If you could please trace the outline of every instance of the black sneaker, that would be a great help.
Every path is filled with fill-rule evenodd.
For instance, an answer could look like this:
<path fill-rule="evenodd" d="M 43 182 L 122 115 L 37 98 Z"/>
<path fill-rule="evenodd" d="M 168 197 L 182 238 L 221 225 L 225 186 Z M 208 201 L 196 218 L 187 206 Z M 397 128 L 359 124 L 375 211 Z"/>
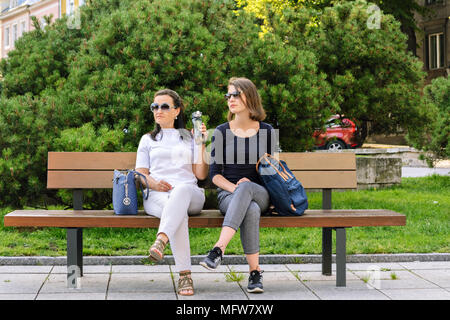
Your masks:
<path fill-rule="evenodd" d="M 255 270 L 251 272 L 249 277 L 247 291 L 250 293 L 264 293 L 262 281 L 263 276 L 262 275 L 263 271 L 261 271 Z"/>
<path fill-rule="evenodd" d="M 202 261 L 199 264 L 204 267 L 210 270 L 214 270 L 215 269 L 220 265 L 222 258 L 222 250 L 218 247 L 214 247 L 209 253 L 207 257 Z"/>

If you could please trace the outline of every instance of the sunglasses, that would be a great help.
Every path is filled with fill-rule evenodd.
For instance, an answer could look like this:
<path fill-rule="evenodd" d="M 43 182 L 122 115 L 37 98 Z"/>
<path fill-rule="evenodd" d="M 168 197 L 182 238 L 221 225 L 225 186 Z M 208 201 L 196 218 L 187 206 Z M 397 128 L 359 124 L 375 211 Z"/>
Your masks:
<path fill-rule="evenodd" d="M 156 112 L 159 109 L 163 111 L 167 111 L 171 109 L 172 108 L 176 109 L 178 107 L 173 107 L 166 103 L 159 105 L 156 103 L 152 103 L 150 106 L 150 108 L 152 112 Z"/>
<path fill-rule="evenodd" d="M 225 99 L 228 100 L 232 97 L 230 96 L 233 96 L 235 98 L 239 97 L 242 92 L 238 91 L 236 91 L 232 93 L 228 93 L 224 95 Z"/>

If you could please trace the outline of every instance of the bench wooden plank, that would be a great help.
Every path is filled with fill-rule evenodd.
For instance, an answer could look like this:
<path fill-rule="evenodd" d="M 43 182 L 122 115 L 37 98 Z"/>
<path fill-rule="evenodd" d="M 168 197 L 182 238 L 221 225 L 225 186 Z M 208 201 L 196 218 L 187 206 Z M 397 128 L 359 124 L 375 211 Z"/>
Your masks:
<path fill-rule="evenodd" d="M 307 170 L 320 171 L 329 170 L 333 171 L 342 170 L 356 170 L 356 159 L 354 153 L 337 152 L 335 153 L 298 153 L 283 152 L 279 154 L 280 159 L 286 162 L 291 170 Z"/>
<path fill-rule="evenodd" d="M 4 226 L 41 227 L 61 227 L 65 228 L 74 227 L 80 228 L 97 227 L 149 228 L 159 228 L 159 219 L 145 214 L 142 210 L 137 216 L 125 216 L 115 215 L 112 210 L 17 210 L 5 216 L 4 221 Z M 406 216 L 389 210 L 307 210 L 303 216 L 296 217 L 261 216 L 260 227 L 346 227 L 369 226 L 404 226 L 406 222 Z M 218 210 L 203 210 L 200 215 L 189 217 L 189 227 L 196 228 L 222 227 L 223 217 Z"/>
<path fill-rule="evenodd" d="M 134 169 L 136 161 L 136 152 L 48 152 L 48 170 L 103 170 L 126 169 Z"/>
<path fill-rule="evenodd" d="M 292 171 L 295 177 L 300 181 L 304 188 L 309 189 L 357 189 L 357 182 L 356 171 Z"/>
<path fill-rule="evenodd" d="M 106 170 L 134 168 L 136 159 L 136 152 L 48 152 L 48 170 Z M 356 161 L 353 153 L 287 153 L 280 153 L 279 157 L 286 162 L 291 170 L 312 170 L 316 171 L 325 170 L 329 170 L 333 171 L 340 170 L 356 170 Z"/>
<path fill-rule="evenodd" d="M 47 171 L 47 188 L 50 189 L 111 189 L 112 187 L 113 171 Z M 357 188 L 356 171 L 293 171 L 294 174 L 306 189 L 326 188 L 337 189 L 353 189 Z"/>

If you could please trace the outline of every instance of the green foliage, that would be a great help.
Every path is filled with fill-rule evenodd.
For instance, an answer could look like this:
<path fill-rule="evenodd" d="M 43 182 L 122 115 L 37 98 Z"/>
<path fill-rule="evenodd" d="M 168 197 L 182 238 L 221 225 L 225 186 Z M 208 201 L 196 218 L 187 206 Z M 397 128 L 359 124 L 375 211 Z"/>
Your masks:
<path fill-rule="evenodd" d="M 376 13 L 368 11 L 371 4 L 363 0 L 354 1 L 336 1 L 333 7 L 327 7 L 321 12 L 305 6 L 294 8 L 286 6 L 281 14 L 277 14 L 277 9 L 270 9 L 266 15 L 270 29 L 288 44 L 296 48 L 307 48 L 316 54 L 318 71 L 327 74 L 327 81 L 331 87 L 331 93 L 327 95 L 328 105 L 333 112 L 355 119 L 360 131 L 360 144 L 365 140 L 369 126 L 372 134 L 387 134 L 397 132 L 399 127 L 412 132 L 422 130 L 424 121 L 430 116 L 422 112 L 424 102 L 421 96 L 425 74 L 422 70 L 422 62 L 407 51 L 407 37 L 400 31 L 400 24 L 392 15 L 380 13 L 380 24 L 371 26 L 367 22 L 377 22 Z"/>
<path fill-rule="evenodd" d="M 149 107 L 155 92 L 162 88 L 171 88 L 180 94 L 186 105 L 186 119 L 196 109 L 208 116 L 208 127 L 212 128 L 225 121 L 226 103 L 223 98 L 228 79 L 235 75 L 250 78 L 260 91 L 268 117 L 266 121 L 280 129 L 282 150 L 302 151 L 312 147 L 312 131 L 319 126 L 328 113 L 324 98 L 331 93 L 324 74 L 318 74 L 317 57 L 308 49 L 301 49 L 284 42 L 277 34 L 269 34 L 261 38 L 253 16 L 237 10 L 234 1 L 207 1 L 193 0 L 117 1 L 97 0 L 81 8 L 81 29 L 69 29 L 66 17 L 40 30 L 30 32 L 18 41 L 17 46 L 1 64 L 1 71 L 4 77 L 3 96 L 0 106 L 0 145 L 4 155 L 0 162 L 0 189 L 3 193 L 0 203 L 22 206 L 42 194 L 58 198 L 45 187 L 47 151 L 135 151 L 141 136 L 154 128 L 154 122 Z M 87 196 L 86 206 L 102 208 L 109 197 L 107 193 Z M 59 192 L 59 200 L 69 204 L 70 195 Z"/>
<path fill-rule="evenodd" d="M 424 94 L 426 105 L 425 113 L 433 116 L 424 118 L 425 124 L 424 130 L 420 132 L 414 132 L 408 135 L 408 141 L 412 143 L 415 147 L 429 153 L 425 158 L 432 164 L 441 159 L 450 159 L 450 79 L 443 77 L 438 78 L 433 79 L 431 83 L 424 88 Z"/>

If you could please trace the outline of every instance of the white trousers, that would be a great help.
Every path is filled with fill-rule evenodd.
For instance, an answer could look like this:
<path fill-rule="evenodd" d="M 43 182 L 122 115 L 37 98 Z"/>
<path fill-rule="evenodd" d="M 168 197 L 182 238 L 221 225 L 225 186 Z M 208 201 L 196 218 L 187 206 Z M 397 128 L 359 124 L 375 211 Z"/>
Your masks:
<path fill-rule="evenodd" d="M 203 207 L 205 200 L 205 190 L 193 184 L 182 184 L 176 186 L 168 192 L 162 192 L 151 190 L 147 200 L 144 199 L 144 209 L 147 214 L 160 218 L 160 223 L 158 233 L 163 233 L 167 235 L 175 261 L 175 265 L 177 272 L 187 270 L 191 270 L 191 261 L 188 222 L 188 215 L 195 215 L 200 213 Z"/>

